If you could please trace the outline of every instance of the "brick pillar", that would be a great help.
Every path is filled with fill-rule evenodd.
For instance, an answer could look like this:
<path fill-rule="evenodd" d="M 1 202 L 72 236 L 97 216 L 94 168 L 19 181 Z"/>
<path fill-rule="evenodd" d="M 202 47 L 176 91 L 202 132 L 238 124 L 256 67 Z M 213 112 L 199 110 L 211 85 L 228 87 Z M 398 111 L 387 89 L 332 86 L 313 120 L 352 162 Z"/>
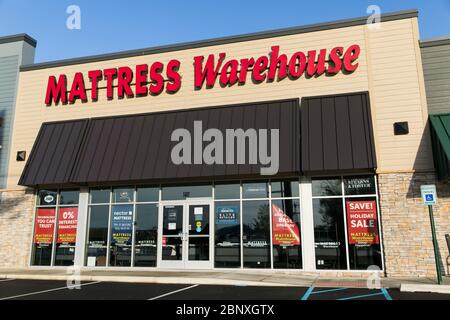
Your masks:
<path fill-rule="evenodd" d="M 32 238 L 34 206 L 34 195 L 33 190 L 16 190 L 12 191 L 0 191 L 0 268 L 23 268 L 28 266 L 30 259 L 30 249 Z"/>
<path fill-rule="evenodd" d="M 379 174 L 378 179 L 380 200 L 381 218 L 385 259 L 385 267 L 387 276 L 396 277 L 436 277 L 434 254 L 428 210 L 422 203 L 420 189 L 421 184 L 437 184 L 438 205 L 434 207 L 434 213 L 441 258 L 441 263 L 447 275 L 446 259 L 448 252 L 444 234 L 450 233 L 450 185 L 436 182 L 435 173 L 391 173 L 389 174 Z"/>

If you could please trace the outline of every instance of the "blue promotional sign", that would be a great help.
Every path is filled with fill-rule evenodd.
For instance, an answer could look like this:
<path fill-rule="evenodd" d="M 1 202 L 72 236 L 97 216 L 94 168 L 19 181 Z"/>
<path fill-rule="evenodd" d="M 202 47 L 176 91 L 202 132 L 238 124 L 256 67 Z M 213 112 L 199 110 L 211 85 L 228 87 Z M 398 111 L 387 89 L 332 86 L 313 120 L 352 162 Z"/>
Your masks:
<path fill-rule="evenodd" d="M 234 224 L 238 223 L 238 218 L 239 208 L 236 206 L 221 206 L 216 208 L 216 224 Z"/>
<path fill-rule="evenodd" d="M 112 207 L 112 218 L 111 235 L 113 244 L 131 244 L 132 239 L 133 221 L 133 205 L 116 205 Z"/>

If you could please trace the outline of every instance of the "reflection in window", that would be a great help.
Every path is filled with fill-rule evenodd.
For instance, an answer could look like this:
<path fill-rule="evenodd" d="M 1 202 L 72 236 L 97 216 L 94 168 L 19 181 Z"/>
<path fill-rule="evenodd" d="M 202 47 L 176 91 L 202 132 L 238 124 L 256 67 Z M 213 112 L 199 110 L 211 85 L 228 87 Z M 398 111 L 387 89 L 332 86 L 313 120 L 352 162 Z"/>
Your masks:
<path fill-rule="evenodd" d="M 341 179 L 339 178 L 330 178 L 326 179 L 313 179 L 312 182 L 312 195 L 315 196 L 337 196 L 342 195 L 342 188 Z"/>
<path fill-rule="evenodd" d="M 299 195 L 299 181 L 297 180 L 286 180 L 284 181 L 272 181 L 271 186 L 271 190 L 272 196 L 273 198 L 288 197 L 298 197 Z"/>
<path fill-rule="evenodd" d="M 215 186 L 215 199 L 239 199 L 240 197 L 240 184 L 238 183 L 229 184 L 227 183 L 216 183 Z"/>
<path fill-rule="evenodd" d="M 314 225 L 315 242 L 316 262 L 316 269 L 346 269 L 346 250 L 345 233 L 344 228 L 345 228 L 343 212 L 343 203 L 341 198 L 334 199 L 313 199 Z"/>
<path fill-rule="evenodd" d="M 300 228 L 300 204 L 298 200 L 273 200 L 271 208 L 272 212 L 272 233 L 274 268 L 297 269 L 302 269 L 302 263 L 301 237 Z"/>
<path fill-rule="evenodd" d="M 266 182 L 251 182 L 247 183 L 243 183 L 243 198 L 251 199 L 252 198 L 267 198 L 269 197 L 268 192 L 268 183 Z"/>
<path fill-rule="evenodd" d="M 95 204 L 101 204 L 99 203 L 105 204 L 109 204 L 110 202 L 110 189 L 108 188 L 101 188 L 97 189 L 91 189 L 90 192 L 90 203 Z"/>
<path fill-rule="evenodd" d="M 102 266 L 106 266 L 107 246 L 108 230 L 109 208 L 108 204 L 103 206 L 90 206 L 89 222 L 86 265 L 89 267 Z"/>
<path fill-rule="evenodd" d="M 75 191 L 61 191 L 60 193 L 59 204 L 62 205 L 71 205 L 78 204 L 79 198 L 79 191 L 77 190 L 73 190 Z"/>
<path fill-rule="evenodd" d="M 240 223 L 240 201 L 234 201 L 230 202 L 215 202 L 215 268 L 224 268 L 241 267 L 241 255 L 240 248 L 241 244 Z"/>
<path fill-rule="evenodd" d="M 134 201 L 134 188 L 114 188 L 113 193 L 113 203 L 130 203 Z"/>
<path fill-rule="evenodd" d="M 158 204 L 142 204 L 136 206 L 136 214 L 135 221 L 136 219 L 135 234 L 135 253 L 134 264 L 135 266 L 150 267 L 156 267 L 157 251 L 158 219 Z"/>
<path fill-rule="evenodd" d="M 270 253 L 270 226 L 269 201 L 244 201 L 242 214 L 243 224 L 243 251 L 244 267 L 251 268 L 271 268 Z"/>
<path fill-rule="evenodd" d="M 141 187 L 137 188 L 137 202 L 158 202 L 159 200 L 159 187 Z"/>
<path fill-rule="evenodd" d="M 212 185 L 189 185 L 187 186 L 167 186 L 162 188 L 162 200 L 184 200 L 187 198 L 191 198 L 212 197 Z"/>

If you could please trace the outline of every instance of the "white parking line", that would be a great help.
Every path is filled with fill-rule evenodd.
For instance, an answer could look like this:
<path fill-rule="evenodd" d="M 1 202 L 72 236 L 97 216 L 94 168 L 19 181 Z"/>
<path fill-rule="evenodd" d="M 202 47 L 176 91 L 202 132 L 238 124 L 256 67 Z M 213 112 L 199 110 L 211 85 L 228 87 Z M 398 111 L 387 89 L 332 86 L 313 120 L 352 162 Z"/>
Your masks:
<path fill-rule="evenodd" d="M 184 288 L 170 292 L 167 293 L 159 296 L 148 299 L 149 300 L 154 300 L 164 297 L 180 292 L 193 288 L 199 286 L 199 284 L 195 284 L 197 285 L 194 285 Z"/>
<path fill-rule="evenodd" d="M 52 289 L 40 291 L 29 293 L 13 296 L 2 298 L 0 298 L 0 300 L 6 300 L 18 298 L 28 296 L 40 294 L 49 292 L 67 289 L 73 289 L 79 286 L 85 286 L 89 285 L 96 284 L 100 283 L 100 281 L 95 281 L 97 282 L 92 282 L 76 285 L 72 286 L 68 286 Z"/>
<path fill-rule="evenodd" d="M 14 279 L 1 279 L 0 282 L 4 282 L 16 280 Z"/>

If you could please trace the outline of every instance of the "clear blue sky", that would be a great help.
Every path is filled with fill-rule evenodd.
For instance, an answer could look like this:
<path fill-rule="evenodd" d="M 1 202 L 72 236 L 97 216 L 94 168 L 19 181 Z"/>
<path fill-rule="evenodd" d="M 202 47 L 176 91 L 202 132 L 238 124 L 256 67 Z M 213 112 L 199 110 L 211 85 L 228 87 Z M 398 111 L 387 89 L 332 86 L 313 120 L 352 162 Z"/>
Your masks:
<path fill-rule="evenodd" d="M 35 61 L 40 62 L 134 49 L 181 42 L 281 28 L 355 17 L 365 16 L 367 7 L 371 4 L 379 5 L 383 13 L 407 9 L 418 9 L 421 39 L 450 35 L 450 0 L 326 0 L 304 1 L 297 0 L 255 1 L 174 0 L 170 1 L 146 0 L 109 1 L 103 0 L 28 0 L 0 0 L 0 36 L 21 33 L 27 33 L 39 41 Z M 78 5 L 81 9 L 81 30 L 67 30 L 66 25 L 67 16 L 66 8 L 72 4 Z"/>

